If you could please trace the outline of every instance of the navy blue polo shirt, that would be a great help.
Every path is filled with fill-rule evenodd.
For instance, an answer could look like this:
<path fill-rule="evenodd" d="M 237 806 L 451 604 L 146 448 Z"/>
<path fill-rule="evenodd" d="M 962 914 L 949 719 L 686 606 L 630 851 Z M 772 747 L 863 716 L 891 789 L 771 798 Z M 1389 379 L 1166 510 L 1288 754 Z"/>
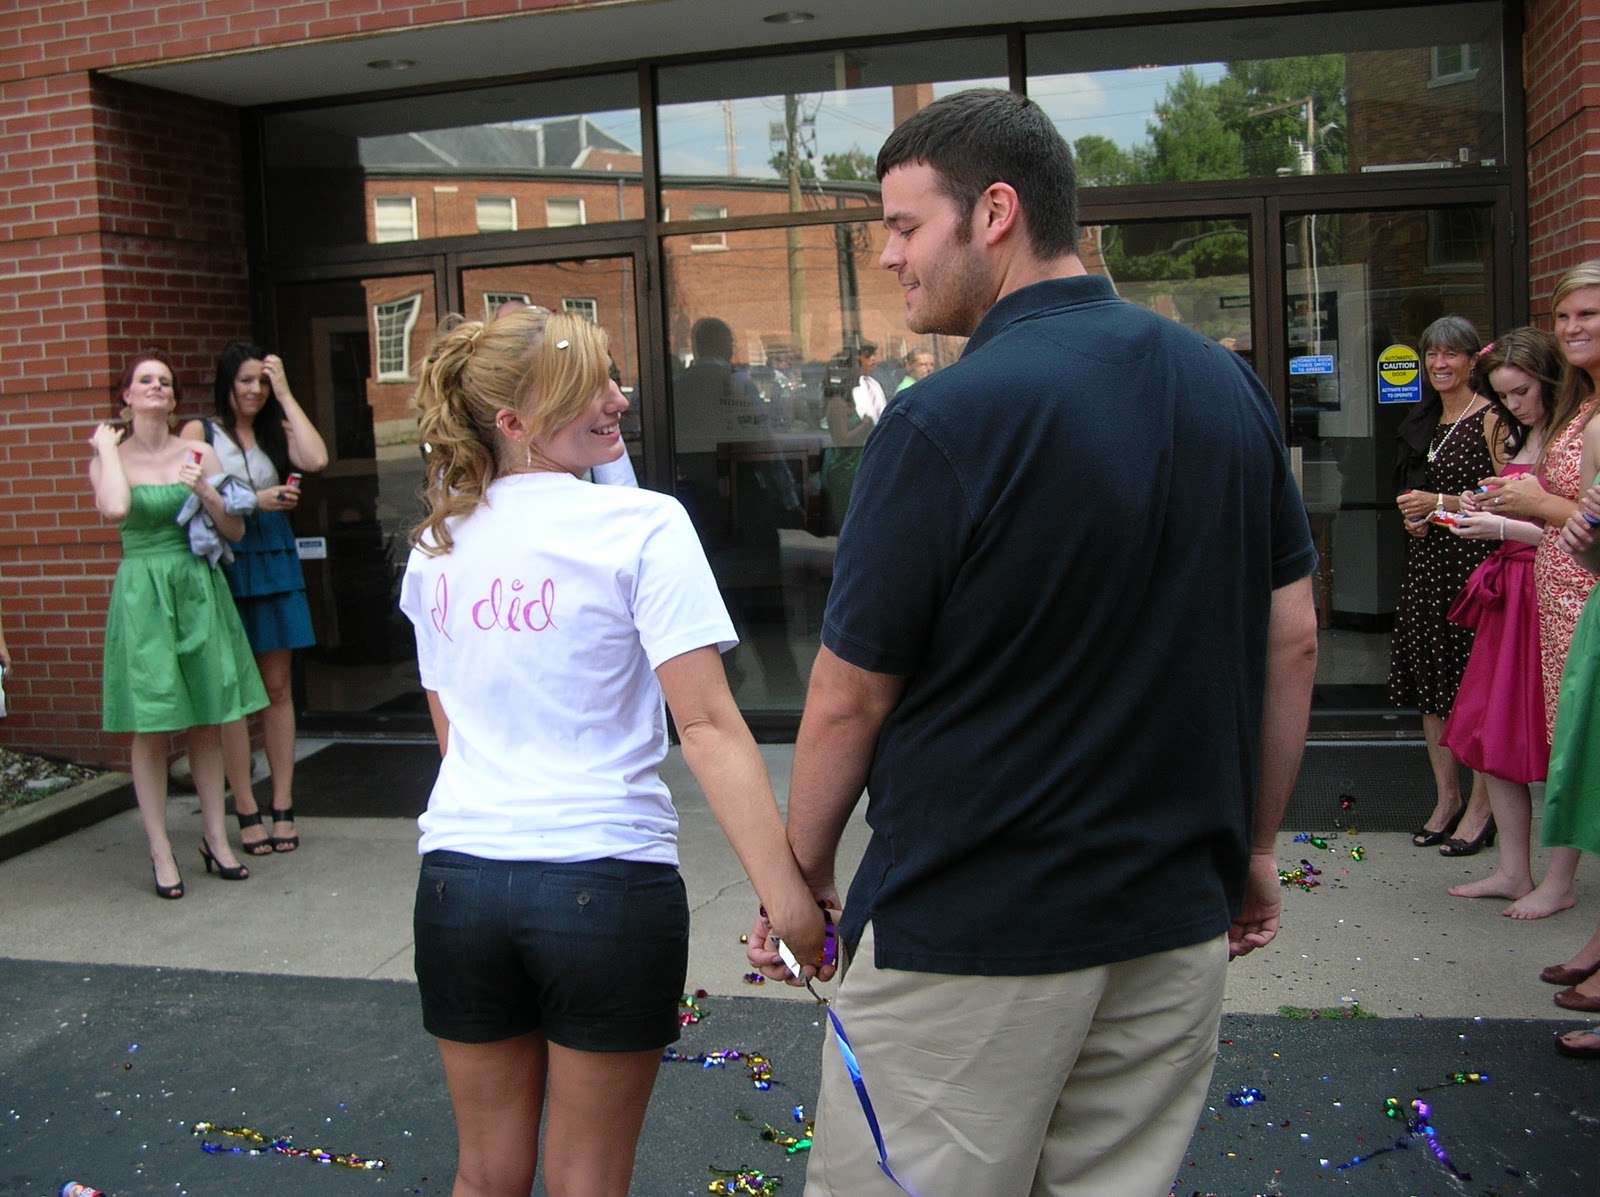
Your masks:
<path fill-rule="evenodd" d="M 1315 553 L 1270 396 L 1239 356 L 1174 323 L 1118 299 L 1105 278 L 1087 276 L 1036 283 L 1007 295 L 987 313 L 959 360 L 896 397 L 866 445 L 841 538 L 821 639 L 829 649 L 858 668 L 906 677 L 905 694 L 882 728 L 869 775 L 870 844 L 849 891 L 842 932 L 851 946 L 871 919 L 879 967 L 957 974 L 1018 975 L 1068 971 L 1191 945 L 1223 933 L 1242 898 L 1256 785 L 1270 595 L 1313 569 Z"/>

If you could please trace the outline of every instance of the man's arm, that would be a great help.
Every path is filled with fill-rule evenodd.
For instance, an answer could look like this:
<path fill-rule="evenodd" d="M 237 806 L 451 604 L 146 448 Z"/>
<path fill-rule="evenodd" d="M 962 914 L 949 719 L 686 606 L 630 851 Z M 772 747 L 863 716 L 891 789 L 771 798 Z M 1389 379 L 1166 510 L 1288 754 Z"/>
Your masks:
<path fill-rule="evenodd" d="M 1258 789 L 1247 887 L 1243 907 L 1229 931 L 1229 957 L 1241 956 L 1267 944 L 1275 937 L 1279 923 L 1281 889 L 1274 842 L 1302 760 L 1319 644 L 1310 576 L 1272 592 L 1261 739 Z"/>
<path fill-rule="evenodd" d="M 845 662 L 824 646 L 815 659 L 795 748 L 788 800 L 788 840 L 801 871 L 814 896 L 835 910 L 841 907 L 834 874 L 836 850 L 846 824 L 864 790 L 880 729 L 904 692 L 905 678 L 870 672 Z M 787 978 L 787 972 L 770 946 L 766 920 L 758 919 L 748 939 L 747 958 L 775 979 Z M 824 980 L 832 975 L 832 968 L 821 971 Z"/>

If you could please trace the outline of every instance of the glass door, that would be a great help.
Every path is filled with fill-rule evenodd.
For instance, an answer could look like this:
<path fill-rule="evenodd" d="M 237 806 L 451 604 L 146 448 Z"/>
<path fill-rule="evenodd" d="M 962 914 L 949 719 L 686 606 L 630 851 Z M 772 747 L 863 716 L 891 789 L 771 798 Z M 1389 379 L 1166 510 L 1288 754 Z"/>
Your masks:
<path fill-rule="evenodd" d="M 411 407 L 416 367 L 445 310 L 455 310 L 471 319 L 489 319 L 507 303 L 520 303 L 583 315 L 607 328 L 624 391 L 634 403 L 624 420 L 624 439 L 639 483 L 647 482 L 641 386 L 639 250 L 631 244 L 623 250 L 540 260 L 482 261 L 483 253 L 427 261 L 428 269 L 405 275 L 281 286 L 276 312 L 288 371 L 331 450 L 327 471 L 308 480 L 296 523 L 318 644 L 301 654 L 302 727 L 425 732 L 428 727 L 410 624 L 398 610 L 398 589 L 410 549 L 409 533 L 422 517 L 423 462 Z"/>
<path fill-rule="evenodd" d="M 1497 330 L 1493 208 L 1487 204 L 1379 210 L 1297 212 L 1281 219 L 1284 361 L 1290 445 L 1298 460 L 1320 561 L 1315 583 L 1321 643 L 1317 677 L 1319 698 L 1328 706 L 1370 708 L 1385 706 L 1390 643 L 1406 539 L 1394 501 L 1397 426 L 1422 395 L 1426 380 L 1420 371 L 1413 386 L 1380 385 L 1380 354 L 1397 345 L 1416 351 L 1422 329 L 1443 314 L 1471 319 L 1486 343 Z"/>

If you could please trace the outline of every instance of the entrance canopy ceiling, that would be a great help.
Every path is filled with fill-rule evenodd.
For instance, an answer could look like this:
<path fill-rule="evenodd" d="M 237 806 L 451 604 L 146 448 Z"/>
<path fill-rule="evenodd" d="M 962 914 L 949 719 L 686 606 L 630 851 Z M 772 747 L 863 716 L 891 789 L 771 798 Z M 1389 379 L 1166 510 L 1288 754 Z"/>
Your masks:
<path fill-rule="evenodd" d="M 1118 18 L 1143 14 L 1176 16 L 1193 11 L 1261 7 L 1247 0 L 1176 0 L 1157 7 L 1144 0 L 1076 0 L 1070 5 L 1028 0 L 875 0 L 604 0 L 498 18 L 426 26 L 365 37 L 344 38 L 176 60 L 110 71 L 113 76 L 155 88 L 241 107 L 255 106 L 633 62 L 643 59 L 889 36 L 917 31 L 1063 19 Z M 798 10 L 813 18 L 788 24 L 766 18 Z M 1249 42 L 1248 21 L 1237 35 Z"/>

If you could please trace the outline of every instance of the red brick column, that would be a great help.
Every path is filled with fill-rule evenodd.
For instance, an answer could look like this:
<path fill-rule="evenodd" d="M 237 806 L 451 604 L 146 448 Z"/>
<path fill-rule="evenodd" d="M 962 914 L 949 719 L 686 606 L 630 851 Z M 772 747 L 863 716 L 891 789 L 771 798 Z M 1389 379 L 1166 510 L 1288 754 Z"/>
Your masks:
<path fill-rule="evenodd" d="M 0 156 L 8 166 L 0 186 L 0 512 L 0 603 L 15 667 L 6 684 L 8 715 L 0 724 L 0 742 L 14 747 L 125 767 L 125 738 L 100 732 L 102 614 L 119 554 L 116 529 L 96 512 L 87 482 L 88 438 L 95 424 L 112 413 L 111 391 L 127 356 L 152 343 L 171 351 L 190 412 L 209 400 L 210 364 L 222 341 L 248 332 L 240 145 L 233 111 L 71 71 L 0 82 Z"/>
<path fill-rule="evenodd" d="M 1536 318 L 1546 315 L 1555 279 L 1563 270 L 1583 260 L 1600 257 L 1600 0 L 1530 0 L 1527 6 L 1524 57 L 1527 115 L 1530 308 Z"/>

